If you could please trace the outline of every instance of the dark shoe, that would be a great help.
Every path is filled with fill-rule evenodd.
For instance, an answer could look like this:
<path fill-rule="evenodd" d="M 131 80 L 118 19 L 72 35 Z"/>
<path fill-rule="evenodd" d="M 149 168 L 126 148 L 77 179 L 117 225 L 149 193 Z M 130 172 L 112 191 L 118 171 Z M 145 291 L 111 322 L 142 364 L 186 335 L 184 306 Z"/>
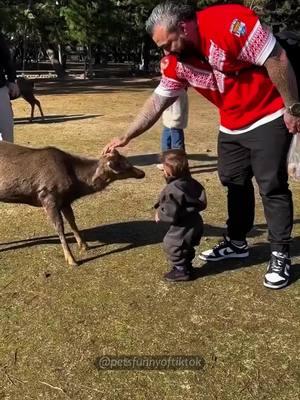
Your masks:
<path fill-rule="evenodd" d="M 173 267 L 171 271 L 170 271 L 164 275 L 164 279 L 169 282 L 173 282 L 186 281 L 191 280 L 191 269 L 189 269 L 181 267 Z"/>
<path fill-rule="evenodd" d="M 244 258 L 249 256 L 249 250 L 246 240 L 244 245 L 240 246 L 234 245 L 228 237 L 224 236 L 224 240 L 222 241 L 213 248 L 205 251 L 200 254 L 199 258 L 206 261 L 217 261 L 230 258 Z"/>
<path fill-rule="evenodd" d="M 271 255 L 270 263 L 269 261 L 267 272 L 264 279 L 264 286 L 271 289 L 279 289 L 284 287 L 288 285 L 290 278 L 290 274 L 291 260 L 283 253 L 277 252 L 273 252 Z"/>

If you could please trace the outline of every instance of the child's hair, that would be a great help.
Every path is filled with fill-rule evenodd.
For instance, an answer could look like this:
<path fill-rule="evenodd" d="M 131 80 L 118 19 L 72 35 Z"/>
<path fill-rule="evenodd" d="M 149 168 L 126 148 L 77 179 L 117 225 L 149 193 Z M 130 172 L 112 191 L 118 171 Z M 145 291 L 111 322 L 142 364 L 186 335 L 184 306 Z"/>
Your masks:
<path fill-rule="evenodd" d="M 164 151 L 161 155 L 161 162 L 169 168 L 172 176 L 178 178 L 190 176 L 190 172 L 188 162 L 187 156 L 184 150 L 180 149 L 169 149 L 171 150 Z"/>

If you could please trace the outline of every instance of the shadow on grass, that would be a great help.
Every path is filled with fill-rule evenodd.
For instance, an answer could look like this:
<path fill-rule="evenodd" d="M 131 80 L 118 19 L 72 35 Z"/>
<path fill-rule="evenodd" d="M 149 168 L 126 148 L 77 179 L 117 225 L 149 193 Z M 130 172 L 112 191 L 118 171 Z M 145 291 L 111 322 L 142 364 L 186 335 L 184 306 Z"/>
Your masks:
<path fill-rule="evenodd" d="M 104 115 L 97 114 L 99 115 L 73 114 L 75 115 L 51 115 L 45 116 L 44 120 L 40 119 L 42 118 L 38 116 L 35 117 L 31 123 L 35 123 L 48 124 L 66 122 L 70 121 L 87 119 L 96 118 Z M 15 125 L 22 124 L 26 124 L 30 123 L 29 120 L 29 115 L 28 118 L 14 118 L 14 123 Z"/>
<path fill-rule="evenodd" d="M 250 267 L 263 263 L 267 264 L 270 258 L 270 248 L 268 243 L 259 243 L 254 246 L 251 250 L 249 258 L 241 260 L 233 259 L 229 260 L 225 260 L 221 262 L 207 262 L 200 267 L 196 267 L 194 272 L 193 281 L 198 279 L 206 276 L 215 275 L 229 271 L 233 271 L 239 269 Z M 300 279 L 300 263 L 293 263 L 291 270 L 291 277 L 290 284 L 294 283 Z M 297 238 L 298 246 L 297 254 L 292 254 L 295 256 L 300 256 L 300 237 Z"/>
<path fill-rule="evenodd" d="M 199 161 L 202 163 L 198 165 L 191 165 L 190 168 L 192 174 L 208 172 L 213 172 L 217 170 L 217 166 L 216 162 L 217 158 L 216 156 L 211 156 L 207 154 L 188 154 L 188 160 Z M 159 154 L 155 153 L 150 153 L 152 154 L 148 154 L 129 156 L 128 158 L 133 165 L 140 166 L 146 166 L 155 164 L 160 163 Z"/>
<path fill-rule="evenodd" d="M 68 79 L 64 81 L 50 80 L 46 81 L 40 81 L 35 85 L 36 89 L 36 96 L 45 95 L 86 94 L 102 93 L 137 92 L 149 89 L 154 89 L 158 84 L 158 80 L 150 77 L 144 78 L 120 77 L 110 78 L 104 77 L 91 80 Z"/>
<path fill-rule="evenodd" d="M 129 155 L 128 160 L 132 163 L 137 166 L 145 166 L 155 164 L 159 162 L 159 154 L 157 153 L 153 153 L 149 154 L 146 154 L 130 156 Z M 217 165 L 213 162 L 217 160 L 217 156 L 210 156 L 207 154 L 189 154 L 187 155 L 189 160 L 207 162 L 208 164 L 203 166 L 208 167 L 216 166 Z M 195 166 L 191 166 L 191 169 L 196 167 Z"/>
<path fill-rule="evenodd" d="M 158 224 L 150 220 L 140 220 L 136 221 L 131 221 L 115 223 L 106 225 L 102 225 L 80 231 L 87 242 L 95 242 L 99 244 L 92 247 L 93 248 L 113 244 L 120 244 L 125 243 L 134 247 L 140 247 L 153 244 L 161 243 L 168 228 L 168 224 L 162 223 Z M 60 242 L 57 235 L 44 236 L 21 240 L 0 243 L 0 246 L 8 246 L 10 247 L 0 249 L 0 252 L 39 245 L 40 244 L 59 244 Z M 221 238 L 225 231 L 225 227 L 204 224 L 204 237 L 212 237 Z M 263 236 L 266 232 L 267 228 L 266 224 L 257 224 L 251 231 L 248 236 L 253 238 Z M 300 237 L 296 237 L 291 245 L 295 252 L 300 255 Z M 72 233 L 69 232 L 65 234 L 70 243 L 76 243 Z M 265 244 L 258 244 L 253 247 L 265 246 Z M 295 220 L 295 224 L 300 222 L 300 220 Z"/>
<path fill-rule="evenodd" d="M 153 221 L 141 220 L 116 223 L 89 228 L 82 231 L 83 236 L 90 245 L 90 249 L 93 250 L 109 245 L 121 245 L 121 246 L 96 255 L 92 255 L 82 260 L 81 264 L 116 253 L 127 251 L 136 248 L 161 243 L 169 225 L 162 223 L 157 224 Z M 263 263 L 268 261 L 270 253 L 269 244 L 265 242 L 257 242 L 251 249 L 251 257 L 241 260 L 225 260 L 221 262 L 215 262 L 206 263 L 199 268 L 196 268 L 195 279 L 205 276 L 218 274 L 226 271 L 249 267 L 254 265 Z M 41 245 L 55 245 L 60 244 L 58 236 L 52 235 L 14 241 L 4 243 L 0 243 L 0 252 L 4 252 Z M 224 228 L 205 224 L 204 230 L 205 236 L 220 238 L 224 232 Z M 265 224 L 258 224 L 250 233 L 249 237 L 259 237 L 265 234 L 267 228 Z M 292 246 L 292 256 L 300 256 L 300 235 L 294 239 Z M 293 275 L 292 280 L 295 281 L 300 278 L 300 272 L 299 263 L 293 266 Z M 71 233 L 67 233 L 66 236 L 69 243 L 75 243 L 75 239 Z M 296 219 L 295 224 L 300 222 Z"/>
<path fill-rule="evenodd" d="M 194 281 L 204 276 L 215 275 L 228 271 L 232 271 L 238 269 L 250 267 L 259 264 L 265 263 L 267 264 L 270 258 L 270 244 L 267 242 L 259 242 L 250 247 L 250 257 L 243 259 L 232 259 L 224 260 L 221 262 L 206 262 L 200 267 L 196 267 L 193 278 Z M 291 269 L 291 276 L 290 285 L 300 279 L 300 265 L 299 261 L 300 251 L 300 236 L 296 236 L 291 243 L 291 256 L 295 259 Z M 253 228 L 248 237 L 256 237 L 264 234 L 268 227 L 264 224 L 260 224 Z M 216 236 L 219 231 L 220 227 L 209 227 L 214 229 L 212 229 L 209 236 Z M 299 220 L 295 220 L 295 224 L 300 222 Z"/>
<path fill-rule="evenodd" d="M 87 259 L 82 261 L 82 263 L 111 254 L 125 251 L 134 248 L 158 243 L 162 242 L 164 236 L 169 226 L 163 223 L 157 224 L 153 221 L 130 221 L 128 222 L 116 223 L 107 225 L 103 225 L 81 231 L 84 238 L 90 245 L 90 251 L 107 245 L 125 244 L 125 246 L 120 247 Z M 0 243 L 0 253 L 3 252 L 10 251 L 41 245 L 56 245 L 61 243 L 57 235 L 53 235 L 51 236 L 44 236 L 21 240 Z M 68 243 L 76 243 L 72 233 L 68 232 L 66 236 Z"/>

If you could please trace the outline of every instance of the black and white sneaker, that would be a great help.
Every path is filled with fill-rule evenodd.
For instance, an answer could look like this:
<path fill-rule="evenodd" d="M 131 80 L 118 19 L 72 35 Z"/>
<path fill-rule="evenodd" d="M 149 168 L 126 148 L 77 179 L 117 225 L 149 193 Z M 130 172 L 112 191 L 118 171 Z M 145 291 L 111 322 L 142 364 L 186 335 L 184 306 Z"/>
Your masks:
<path fill-rule="evenodd" d="M 275 289 L 279 289 L 284 287 L 288 285 L 290 278 L 290 273 L 291 261 L 286 254 L 278 252 L 272 252 L 270 261 L 268 265 L 267 273 L 265 275 L 264 282 L 264 286 L 268 288 Z"/>
<path fill-rule="evenodd" d="M 244 258 L 249 256 L 249 249 L 246 241 L 242 246 L 238 246 L 232 243 L 228 237 L 224 236 L 224 240 L 218 244 L 212 249 L 207 250 L 203 252 L 199 255 L 199 258 L 206 261 L 217 261 L 225 259 L 234 258 Z"/>

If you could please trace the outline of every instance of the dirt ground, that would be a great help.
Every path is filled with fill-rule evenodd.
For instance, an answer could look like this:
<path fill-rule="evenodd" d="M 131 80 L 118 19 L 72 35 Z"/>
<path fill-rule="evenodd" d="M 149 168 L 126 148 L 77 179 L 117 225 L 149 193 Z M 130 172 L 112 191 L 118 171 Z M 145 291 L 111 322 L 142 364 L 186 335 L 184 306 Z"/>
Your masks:
<path fill-rule="evenodd" d="M 199 279 L 181 284 L 166 284 L 161 277 L 168 268 L 161 246 L 164 228 L 153 223 L 153 205 L 164 182 L 162 175 L 155 166 L 160 146 L 160 123 L 122 150 L 135 164 L 146 171 L 146 179 L 116 182 L 104 192 L 78 201 L 74 207 L 78 223 L 91 247 L 87 254 L 79 254 L 72 236 L 68 235 L 76 259 L 82 261 L 78 268 L 66 267 L 58 238 L 41 210 L 21 205 L 1 204 L 0 325 L 0 399 L 20 400 L 29 399 L 70 399 L 79 400 L 146 399 L 261 400 L 266 399 L 295 400 L 300 398 L 299 341 L 299 267 L 300 245 L 299 211 L 300 185 L 291 183 L 295 202 L 295 220 L 293 250 L 293 283 L 279 292 L 265 289 L 262 283 L 269 252 L 261 202 L 257 193 L 256 225 L 250 235 L 251 255 L 247 260 L 207 264 L 195 258 L 195 265 L 199 267 Z M 22 98 L 14 101 L 16 143 L 36 147 L 53 145 L 73 153 L 97 157 L 106 143 L 114 136 L 123 132 L 155 85 L 154 81 L 143 79 L 112 79 L 89 82 L 44 83 L 38 85 L 37 92 L 46 116 L 46 122 L 28 123 L 29 107 Z M 205 233 L 200 248 L 204 250 L 215 244 L 222 236 L 226 215 L 226 193 L 218 181 L 216 145 L 218 118 L 216 110 L 191 90 L 190 97 L 191 110 L 186 142 L 193 176 L 206 186 L 209 205 L 204 213 Z M 105 355 L 165 356 L 182 355 L 202 356 L 206 364 L 202 370 L 119 371 L 97 370 L 94 360 Z"/>

